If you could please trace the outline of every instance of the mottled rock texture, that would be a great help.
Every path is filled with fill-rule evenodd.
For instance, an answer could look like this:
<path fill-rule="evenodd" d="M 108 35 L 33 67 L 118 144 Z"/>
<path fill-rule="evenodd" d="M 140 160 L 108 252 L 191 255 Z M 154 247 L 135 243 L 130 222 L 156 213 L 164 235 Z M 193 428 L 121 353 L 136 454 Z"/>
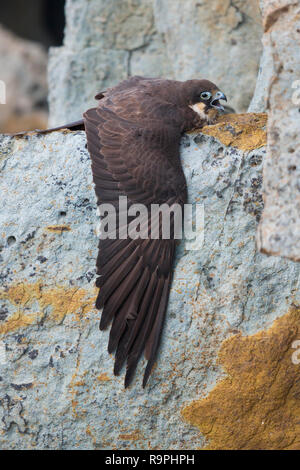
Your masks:
<path fill-rule="evenodd" d="M 271 71 L 271 79 L 267 82 L 268 122 L 268 135 L 267 152 L 264 169 L 264 191 L 265 207 L 258 234 L 258 242 L 261 250 L 270 254 L 284 256 L 300 262 L 300 167 L 299 163 L 300 155 L 299 125 L 300 113 L 300 62 L 299 58 L 300 38 L 300 6 L 299 1 L 275 0 L 262 2 L 263 10 L 264 38 L 265 55 L 272 59 L 266 63 L 266 67 Z"/>
<path fill-rule="evenodd" d="M 296 340 L 300 348 L 300 332 L 299 323 L 300 309 L 293 307 L 290 312 L 275 321 L 274 325 L 266 331 L 262 331 L 252 336 L 235 335 L 225 341 L 222 346 L 219 355 L 219 359 L 227 374 L 218 384 L 206 399 L 195 402 L 185 408 L 182 413 L 186 420 L 192 424 L 196 425 L 210 441 L 206 449 L 215 450 L 219 449 L 236 450 L 300 450 L 300 423 L 299 419 L 300 407 L 299 402 L 300 392 L 299 369 L 299 359 L 297 365 L 293 360 Z"/>
<path fill-rule="evenodd" d="M 168 58 L 172 67 L 173 76 L 186 80 L 192 77 L 203 76 L 218 84 L 226 93 L 231 105 L 237 112 L 246 110 L 252 97 L 258 70 L 258 65 L 262 49 L 261 44 L 262 27 L 258 0 L 206 0 L 202 1 L 194 0 L 183 1 L 177 0 L 155 0 L 155 17 L 158 31 L 164 34 Z"/>
<path fill-rule="evenodd" d="M 50 93 L 49 97 L 50 113 L 50 120 L 52 124 L 60 124 L 67 121 L 80 119 L 82 112 L 95 103 L 93 98 L 97 92 L 116 84 L 131 75 L 139 74 L 145 76 L 170 75 L 171 70 L 168 66 L 167 56 L 164 50 L 162 35 L 158 33 L 154 25 L 153 4 L 152 0 L 115 0 L 111 2 L 104 0 L 66 0 L 66 15 L 67 23 L 63 48 L 52 49 L 50 54 L 49 73 Z"/>
<path fill-rule="evenodd" d="M 264 46 L 261 57 L 260 62 L 258 74 L 257 76 L 254 94 L 247 112 L 254 113 L 266 112 L 268 105 L 268 91 L 269 87 L 273 74 L 273 60 L 270 48 L 267 47 L 267 42 L 265 36 L 262 37 L 262 43 Z"/>
<path fill-rule="evenodd" d="M 0 94 L 0 132 L 16 132 L 20 131 L 46 127 L 47 123 L 47 53 L 41 46 L 33 42 L 18 38 L 0 25 L 0 80 L 3 84 L 2 85 L 6 90 L 6 102 L 2 104 Z"/>
<path fill-rule="evenodd" d="M 182 158 L 191 201 L 205 204 L 205 242 L 199 251 L 187 251 L 184 240 L 179 245 L 174 279 L 160 353 L 146 390 L 141 387 L 142 371 L 146 361 L 141 361 L 136 379 L 129 389 L 123 390 L 123 377 L 113 377 L 113 359 L 107 352 L 108 332 L 98 332 L 100 314 L 94 308 L 95 290 L 94 286 L 97 249 L 96 229 L 98 221 L 85 133 L 79 132 L 62 132 L 23 138 L 2 137 L 0 146 L 1 184 L 0 216 L 1 264 L 0 339 L 0 448 L 5 449 L 194 449 L 208 445 L 220 447 L 223 442 L 241 448 L 239 435 L 228 436 L 228 421 L 234 429 L 239 419 L 244 441 L 252 436 L 253 427 L 247 425 L 258 419 L 248 404 L 249 397 L 256 397 L 265 390 L 268 406 L 259 408 L 259 419 L 268 420 L 268 431 L 277 431 L 278 417 L 286 415 L 290 403 L 292 417 L 297 406 L 286 391 L 295 389 L 295 371 L 289 363 L 289 373 L 281 376 L 286 382 L 280 385 L 277 381 L 269 394 L 274 373 L 272 364 L 284 368 L 288 363 L 291 335 L 288 331 L 300 315 L 294 311 L 293 318 L 269 329 L 276 318 L 284 316 L 293 305 L 299 305 L 299 263 L 258 253 L 255 243 L 255 235 L 262 208 L 262 161 L 265 155 L 265 114 L 222 117 L 219 123 L 183 137 Z M 213 425 L 199 422 L 199 400 L 215 388 L 223 386 L 224 393 L 218 401 L 210 394 L 216 405 L 213 412 L 224 405 L 216 424 L 216 432 L 206 430 Z M 285 420 L 285 435 L 293 436 L 295 422 Z M 236 416 L 235 412 L 238 397 L 244 405 L 243 414 Z M 265 445 L 266 434 L 260 433 L 255 442 L 257 447 Z M 259 382 L 260 390 L 256 390 L 254 381 L 259 374 L 269 380 Z M 260 338 L 266 338 L 265 348 L 256 346 Z M 225 441 L 216 440 L 216 433 L 227 436 Z M 230 369 L 227 355 L 232 352 L 233 361 Z M 221 365 L 218 361 L 218 351 L 226 338 L 221 350 Z M 233 382 L 227 378 L 237 369 Z M 277 414 L 267 413 L 277 407 Z M 237 397 L 237 389 L 243 392 Z"/>
<path fill-rule="evenodd" d="M 67 0 L 66 9 L 67 24 L 64 47 L 51 49 L 49 71 L 50 95 L 49 99 L 51 124 L 60 124 L 64 122 L 79 119 L 83 111 L 94 104 L 93 95 L 131 75 L 158 76 L 183 80 L 202 77 L 210 79 L 218 84 L 227 95 L 231 106 L 238 111 L 246 111 L 253 94 L 261 51 L 261 19 L 257 0 L 205 0 L 200 2 L 196 0 L 116 0 L 110 3 L 106 0 Z"/>

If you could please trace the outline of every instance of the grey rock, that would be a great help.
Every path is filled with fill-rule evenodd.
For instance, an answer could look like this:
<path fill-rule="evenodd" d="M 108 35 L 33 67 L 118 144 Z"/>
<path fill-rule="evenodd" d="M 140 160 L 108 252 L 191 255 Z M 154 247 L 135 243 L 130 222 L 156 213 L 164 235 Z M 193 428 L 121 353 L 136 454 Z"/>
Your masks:
<path fill-rule="evenodd" d="M 93 97 L 99 92 L 105 89 L 112 84 L 114 85 L 123 79 L 127 78 L 127 66 L 129 54 L 127 51 L 113 50 L 104 50 L 101 48 L 93 46 L 75 52 L 67 48 L 51 48 L 49 56 L 49 81 L 52 85 L 49 90 L 50 119 L 49 117 L 50 126 L 64 124 L 81 119 L 84 111 L 97 104 Z"/>
<path fill-rule="evenodd" d="M 103 0 L 92 0 L 87 2 L 80 0 L 68 0 L 66 4 L 66 12 L 67 24 L 65 34 L 64 46 L 51 51 L 49 63 L 49 94 L 50 124 L 55 125 L 80 119 L 83 111 L 95 104 L 94 95 L 109 86 L 113 86 L 123 79 L 135 74 L 158 76 L 168 71 L 163 45 L 163 37 L 155 30 L 152 0 L 117 0 L 110 2 Z"/>
<path fill-rule="evenodd" d="M 204 76 L 217 84 L 226 94 L 229 100 L 229 104 L 238 112 L 246 110 L 253 95 L 261 51 L 261 39 L 262 31 L 260 14 L 257 0 L 246 1 L 214 0 L 206 0 L 202 1 L 192 0 L 183 2 L 179 0 L 155 0 L 155 15 L 158 31 L 163 33 L 165 38 L 168 57 L 173 69 L 173 76 L 183 80 Z"/>
<path fill-rule="evenodd" d="M 265 55 L 272 58 L 272 64 L 265 64 L 272 72 L 272 76 L 268 83 L 267 99 L 269 104 L 268 133 L 267 153 L 264 170 L 264 189 L 265 207 L 258 233 L 258 242 L 261 250 L 270 254 L 283 256 L 300 261 L 300 173 L 299 160 L 300 156 L 299 125 L 300 102 L 299 95 L 300 83 L 299 79 L 300 73 L 299 49 L 300 43 L 300 6 L 298 1 L 282 1 L 264 2 L 263 17 L 265 33 L 264 32 Z"/>
<path fill-rule="evenodd" d="M 2 136 L 0 149 L 1 175 L 0 225 L 1 229 L 2 282 L 0 307 L 6 314 L 0 321 L 0 424 L 1 428 L 0 447 L 4 449 L 195 449 L 205 445 L 197 429 L 184 422 L 179 411 L 200 395 L 208 392 L 224 374 L 217 362 L 217 353 L 223 340 L 238 330 L 245 334 L 251 334 L 269 326 L 275 318 L 287 313 L 291 303 L 299 301 L 299 264 L 279 257 L 267 256 L 258 252 L 255 243 L 255 234 L 262 207 L 261 177 L 265 148 L 244 152 L 232 147 L 226 147 L 214 138 L 200 133 L 189 134 L 182 140 L 182 159 L 188 184 L 190 202 L 203 203 L 205 210 L 204 243 L 199 251 L 189 251 L 184 240 L 178 248 L 175 274 L 161 347 L 156 367 L 145 390 L 140 387 L 145 361 L 141 361 L 133 385 L 125 391 L 123 387 L 123 376 L 113 377 L 113 358 L 107 354 L 108 332 L 98 332 L 100 313 L 94 309 L 95 260 L 97 255 L 96 229 L 98 220 L 85 134 L 80 131 L 12 139 Z"/>
<path fill-rule="evenodd" d="M 248 109 L 248 112 L 253 113 L 259 113 L 266 112 L 268 107 L 268 91 L 273 75 L 274 77 L 273 62 L 273 58 L 271 53 L 271 49 L 267 43 L 269 38 L 264 37 L 263 40 L 264 47 L 260 61 L 260 65 L 255 88 L 254 94 Z"/>
<path fill-rule="evenodd" d="M 83 110 L 95 104 L 93 97 L 96 93 L 132 75 L 159 76 L 181 80 L 201 77 L 210 79 L 219 85 L 227 95 L 231 106 L 237 111 L 246 111 L 253 94 L 261 51 L 261 20 L 257 0 L 212 0 L 185 0 L 183 4 L 182 0 L 117 0 L 110 2 L 103 0 L 67 0 L 66 7 L 67 24 L 66 28 L 64 46 L 50 51 L 49 74 L 49 92 L 50 124 L 57 125 L 80 118 Z"/>

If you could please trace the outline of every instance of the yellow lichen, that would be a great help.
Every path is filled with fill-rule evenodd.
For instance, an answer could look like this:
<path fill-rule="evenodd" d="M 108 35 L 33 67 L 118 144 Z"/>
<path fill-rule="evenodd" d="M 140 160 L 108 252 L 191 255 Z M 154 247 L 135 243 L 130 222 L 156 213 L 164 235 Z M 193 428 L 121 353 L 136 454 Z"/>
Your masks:
<path fill-rule="evenodd" d="M 101 382 L 110 381 L 110 377 L 105 373 L 100 374 L 97 378 L 97 380 Z"/>
<path fill-rule="evenodd" d="M 288 314 L 276 320 L 271 328 L 251 336 L 244 337 L 239 334 L 229 338 L 223 343 L 219 355 L 219 359 L 228 375 L 224 380 L 220 381 L 206 398 L 192 403 L 183 409 L 182 414 L 185 420 L 199 428 L 209 441 L 207 449 L 213 450 L 220 449 L 244 450 L 265 449 L 269 450 L 284 449 L 300 449 L 300 383 L 299 379 L 300 365 L 291 359 L 294 353 L 293 342 L 300 339 L 300 308 L 293 307 Z"/>
<path fill-rule="evenodd" d="M 95 300 L 94 289 L 91 293 L 82 288 L 57 286 L 52 288 L 44 287 L 41 281 L 33 284 L 25 283 L 14 284 L 7 289 L 0 289 L 0 299 L 7 300 L 15 307 L 17 307 L 17 311 L 0 324 L 0 334 L 5 334 L 38 323 L 43 316 L 46 307 L 50 307 L 50 312 L 47 316 L 46 321 L 50 320 L 57 324 L 61 323 L 66 315 L 73 315 L 75 319 L 79 319 L 78 315 L 86 313 L 93 308 Z M 38 305 L 38 312 L 36 309 L 30 310 L 37 301 Z"/>
<path fill-rule="evenodd" d="M 201 129 L 201 133 L 212 136 L 219 140 L 223 145 L 235 147 L 243 151 L 248 151 L 256 149 L 266 145 L 266 137 L 267 114 L 263 113 L 247 113 L 243 114 L 230 114 L 221 116 L 215 124 L 206 126 Z"/>
<path fill-rule="evenodd" d="M 96 446 L 96 439 L 94 434 L 91 429 L 94 429 L 92 430 L 95 431 L 94 428 L 91 428 L 91 427 L 89 424 L 86 428 L 86 433 L 90 438 L 91 436 L 92 441 L 94 446 Z"/>
<path fill-rule="evenodd" d="M 119 439 L 127 441 L 135 441 L 143 439 L 143 437 L 138 429 L 130 433 L 126 433 L 122 434 L 119 435 Z"/>
<path fill-rule="evenodd" d="M 60 233 L 64 231 L 69 231 L 71 230 L 70 226 L 63 224 L 59 224 L 61 225 L 51 225 L 46 227 L 46 230 L 50 232 L 56 232 Z"/>

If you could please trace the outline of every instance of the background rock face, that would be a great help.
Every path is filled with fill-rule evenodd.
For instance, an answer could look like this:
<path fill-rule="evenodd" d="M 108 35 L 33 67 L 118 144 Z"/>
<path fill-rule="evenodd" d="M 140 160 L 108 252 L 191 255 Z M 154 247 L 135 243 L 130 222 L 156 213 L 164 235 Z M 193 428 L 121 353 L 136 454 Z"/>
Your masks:
<path fill-rule="evenodd" d="M 280 0 L 282 1 L 263 2 L 264 40 L 265 56 L 271 58 L 263 67 L 268 70 L 269 78 L 266 82 L 266 87 L 268 91 L 266 96 L 269 104 L 268 139 L 267 153 L 264 170 L 264 187 L 265 207 L 258 234 L 258 240 L 261 250 L 271 254 L 285 256 L 294 260 L 300 260 L 300 168 L 299 164 L 300 154 L 299 126 L 300 112 L 300 62 L 299 58 L 300 38 L 300 6 L 298 1 Z"/>
<path fill-rule="evenodd" d="M 181 0 L 155 0 L 155 17 L 158 30 L 164 34 L 168 58 L 172 66 L 173 76 L 185 80 L 191 77 L 204 76 L 219 85 L 225 92 L 228 97 L 230 105 L 237 111 L 245 111 L 248 106 L 253 94 L 261 51 L 261 17 L 257 0 L 246 1 L 242 0 L 211 0 L 199 1 L 195 0 L 182 2 Z"/>
<path fill-rule="evenodd" d="M 6 91 L 6 104 L 0 104 L 0 132 L 14 132 L 46 127 L 47 123 L 47 80 L 46 76 L 47 62 L 47 55 L 45 50 L 40 46 L 33 42 L 22 40 L 12 34 L 0 25 L 0 80 L 5 83 Z"/>
<path fill-rule="evenodd" d="M 104 0 L 68 0 L 66 8 L 67 25 L 64 46 L 51 51 L 49 68 L 50 98 L 50 120 L 53 125 L 80 118 L 83 111 L 94 104 L 93 98 L 96 93 L 132 75 L 157 76 L 182 80 L 193 78 L 204 77 L 216 82 L 226 93 L 231 105 L 238 111 L 246 110 L 253 95 L 261 51 L 261 20 L 257 0 L 207 0 L 200 2 L 196 0 L 115 0 L 111 3 Z"/>
<path fill-rule="evenodd" d="M 83 111 L 95 104 L 94 98 L 95 94 L 109 86 L 114 85 L 131 75 L 140 74 L 145 76 L 170 75 L 166 54 L 164 50 L 162 35 L 158 34 L 154 25 L 153 4 L 152 0 L 117 0 L 110 2 L 103 0 L 92 0 L 87 2 L 80 0 L 68 0 L 66 4 L 66 13 L 67 25 L 65 33 L 64 47 L 51 50 L 49 69 L 49 83 L 51 83 L 49 100 L 50 110 L 50 123 L 55 124 L 60 124 L 67 121 L 80 119 Z"/>
<path fill-rule="evenodd" d="M 243 340 L 233 334 L 254 335 L 271 326 L 273 320 L 288 313 L 291 304 L 299 305 L 299 264 L 281 258 L 260 254 L 255 247 L 255 234 L 262 207 L 261 181 L 266 119 L 264 115 L 222 117 L 220 123 L 184 137 L 182 144 L 182 158 L 189 189 L 190 200 L 205 204 L 205 234 L 203 247 L 198 251 L 187 251 L 184 240 L 178 250 L 175 274 L 161 348 L 156 367 L 145 390 L 141 388 L 143 360 L 140 365 L 133 386 L 123 390 L 123 377 L 112 377 L 113 359 L 107 352 L 108 332 L 98 332 L 100 314 L 93 308 L 96 292 L 94 287 L 97 240 L 95 233 L 97 222 L 95 198 L 85 136 L 81 131 L 12 139 L 2 136 L 0 150 L 2 207 L 0 207 L 2 279 L 0 310 L 0 401 L 1 448 L 84 449 L 95 448 L 142 449 L 194 449 L 206 445 L 196 426 L 209 437 L 210 425 L 198 420 L 199 400 L 224 378 L 224 372 L 217 362 L 217 353 L 225 338 Z M 252 356 L 247 358 L 248 369 L 242 368 L 245 397 L 252 396 L 253 377 L 268 373 L 272 358 L 285 367 L 293 352 L 290 345 L 298 331 L 289 327 L 288 341 L 273 340 L 278 352 L 272 356 L 272 349 L 257 348 Z M 290 393 L 300 396 L 295 374 L 286 375 L 280 403 L 271 393 L 267 410 L 268 416 L 286 404 Z M 242 417 L 246 436 L 235 444 L 241 449 L 249 439 L 247 422 L 253 417 L 250 406 Z M 235 401 L 231 398 L 232 390 L 224 387 L 224 413 L 234 409 Z M 289 409 L 294 423 L 299 412 L 299 400 Z M 274 422 L 266 417 L 266 432 L 273 433 Z M 238 370 L 235 380 L 239 380 L 238 363 L 233 363 L 232 370 Z M 264 389 L 265 397 L 269 395 L 270 379 Z M 221 433 L 227 421 L 220 416 Z M 269 361 L 265 359 L 266 350 L 270 352 Z M 271 439 L 269 447 L 276 446 Z"/>

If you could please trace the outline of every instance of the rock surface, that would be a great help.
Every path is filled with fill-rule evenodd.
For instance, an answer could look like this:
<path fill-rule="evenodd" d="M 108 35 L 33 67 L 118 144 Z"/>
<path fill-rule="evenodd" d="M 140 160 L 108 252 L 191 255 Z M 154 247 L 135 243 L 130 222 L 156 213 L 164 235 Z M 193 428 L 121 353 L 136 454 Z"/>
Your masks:
<path fill-rule="evenodd" d="M 100 314 L 94 308 L 95 290 L 94 286 L 97 239 L 95 232 L 98 221 L 85 135 L 81 132 L 63 132 L 20 138 L 0 137 L 1 187 L 0 215 L 1 235 L 0 356 L 0 448 L 8 449 L 195 449 L 206 445 L 204 435 L 215 445 L 215 435 L 210 435 L 198 419 L 199 401 L 227 378 L 217 357 L 223 340 L 240 342 L 249 340 L 246 335 L 270 336 L 273 330 L 258 332 L 271 326 L 274 320 L 285 315 L 292 305 L 299 305 L 299 263 L 259 253 L 255 245 L 255 235 L 262 208 L 262 161 L 265 155 L 265 115 L 224 116 L 219 123 L 183 137 L 182 159 L 188 183 L 190 201 L 204 203 L 205 215 L 204 243 L 200 251 L 188 251 L 183 240 L 179 246 L 175 274 L 161 348 L 156 367 L 145 390 L 141 386 L 143 360 L 130 389 L 123 390 L 123 376 L 113 377 L 113 358 L 106 352 L 108 332 L 98 332 Z M 241 363 L 245 405 L 252 392 L 253 378 L 263 373 L 267 376 L 273 356 L 265 361 L 265 348 L 257 348 L 252 356 L 241 356 L 246 362 Z M 235 395 L 225 387 L 222 401 L 217 402 L 231 418 L 217 421 L 216 432 L 226 435 L 226 421 L 236 425 L 234 417 Z M 285 408 L 290 388 L 294 391 L 295 373 L 284 376 L 286 383 L 280 389 L 281 399 L 270 393 L 268 410 Z M 289 345 L 298 331 L 292 327 L 288 342 L 273 340 L 276 345 L 276 363 L 285 367 L 289 352 Z M 250 437 L 246 424 L 254 417 L 250 407 L 245 407 L 242 422 L 245 440 Z M 299 413 L 299 400 L 290 409 L 291 421 L 286 423 L 287 429 L 296 422 L 295 413 Z M 276 422 L 264 415 L 261 407 L 259 416 L 266 421 L 267 432 L 272 433 Z M 261 389 L 268 395 L 273 382 L 269 380 Z M 241 380 L 237 373 L 233 387 Z M 242 448 L 241 442 L 236 440 L 236 448 Z"/>
<path fill-rule="evenodd" d="M 261 19 L 257 0 L 205 0 L 200 2 L 196 0 L 185 0 L 183 9 L 181 0 L 115 0 L 111 3 L 104 0 L 67 0 L 66 7 L 67 24 L 64 47 L 51 49 L 49 71 L 50 95 L 49 99 L 51 124 L 56 125 L 69 121 L 80 119 L 82 112 L 95 104 L 93 98 L 95 94 L 108 86 L 113 86 L 130 75 L 159 76 L 182 80 L 201 77 L 210 79 L 219 85 L 227 95 L 231 106 L 237 111 L 246 111 L 253 94 L 261 51 Z"/>
<path fill-rule="evenodd" d="M 276 0 L 262 2 L 263 10 L 264 38 L 265 56 L 272 59 L 266 62 L 265 67 L 271 71 L 271 78 L 267 81 L 268 123 L 268 137 L 267 152 L 264 170 L 264 191 L 265 207 L 258 234 L 258 242 L 261 250 L 270 254 L 284 256 L 300 262 L 300 168 L 299 164 L 300 154 L 299 128 L 300 96 L 300 63 L 299 58 L 300 36 L 300 5 L 298 1 Z"/>
<path fill-rule="evenodd" d="M 294 339 L 300 336 L 299 319 L 300 309 L 299 308 L 291 308 L 290 312 L 278 319 L 270 329 L 245 337 L 238 334 L 231 337 L 222 345 L 219 355 L 220 362 L 228 375 L 218 383 L 206 399 L 194 402 L 183 410 L 183 415 L 188 422 L 197 426 L 210 441 L 206 449 L 215 450 L 219 449 L 236 450 L 260 450 L 269 449 L 300 450 L 300 440 L 299 402 L 300 386 L 299 380 L 300 348 L 300 342 Z M 291 353 L 298 346 L 298 351 Z"/>
<path fill-rule="evenodd" d="M 181 0 L 155 0 L 155 17 L 158 31 L 164 34 L 168 58 L 172 67 L 173 77 L 185 80 L 199 76 L 204 76 L 217 84 L 226 93 L 230 104 L 237 112 L 246 111 L 253 94 L 261 51 L 261 41 L 262 29 L 258 0 L 207 0 L 203 1 L 191 0 L 184 2 L 184 8 Z"/>
<path fill-rule="evenodd" d="M 54 48 L 50 50 L 49 75 L 49 92 L 50 122 L 54 125 L 74 120 L 80 119 L 83 112 L 89 107 L 95 104 L 94 95 L 107 87 L 114 85 L 131 75 L 140 74 L 145 76 L 170 75 L 170 71 L 167 67 L 167 59 L 163 46 L 163 37 L 157 33 L 154 25 L 153 4 L 152 0 L 115 0 L 111 3 L 104 0 L 92 0 L 87 3 L 85 0 L 66 0 L 66 25 L 64 45 L 62 48 Z"/>
<path fill-rule="evenodd" d="M 253 113 L 257 113 L 266 112 L 268 107 L 268 89 L 274 73 L 273 68 L 273 61 L 270 49 L 267 44 L 267 38 L 263 36 L 262 41 L 264 45 L 261 58 L 254 94 L 250 103 L 248 110 L 248 112 Z"/>
<path fill-rule="evenodd" d="M 0 80 L 6 90 L 6 98 L 3 104 L 0 96 L 0 132 L 16 132 L 20 131 L 46 127 L 47 123 L 47 53 L 41 46 L 33 42 L 24 40 L 17 37 L 0 25 Z"/>

